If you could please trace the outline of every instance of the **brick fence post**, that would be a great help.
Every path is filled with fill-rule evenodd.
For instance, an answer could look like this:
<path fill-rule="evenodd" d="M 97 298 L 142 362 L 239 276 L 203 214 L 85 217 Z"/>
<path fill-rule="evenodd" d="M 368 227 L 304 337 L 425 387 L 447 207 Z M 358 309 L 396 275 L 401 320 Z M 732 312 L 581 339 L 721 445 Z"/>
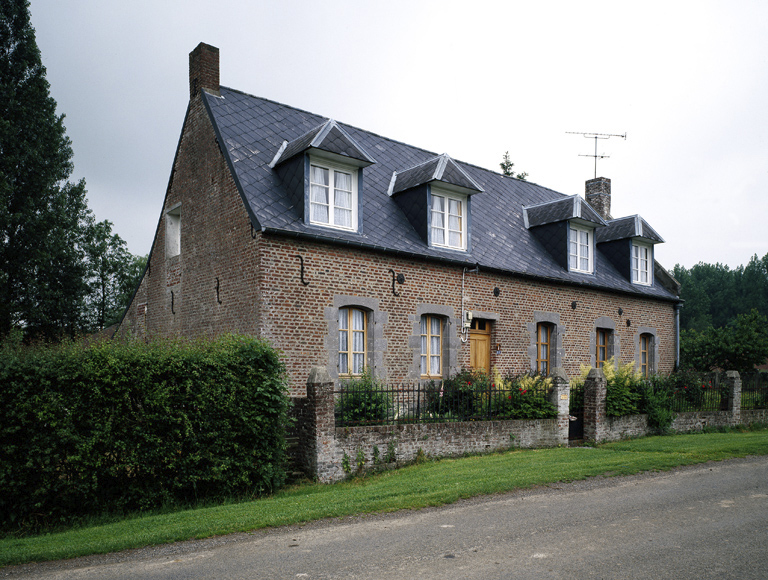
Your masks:
<path fill-rule="evenodd" d="M 307 397 L 308 401 L 307 410 L 309 434 L 307 438 L 309 463 L 310 472 L 321 482 L 330 482 L 343 479 L 344 474 L 337 456 L 337 448 L 335 436 L 334 397 L 334 383 L 325 367 L 312 367 L 307 383 Z"/>
<path fill-rule="evenodd" d="M 740 374 L 736 371 L 726 371 L 724 382 L 728 390 L 728 404 L 727 409 L 730 415 L 729 422 L 733 425 L 738 425 L 741 421 L 741 394 L 742 382 L 740 378 Z"/>
<path fill-rule="evenodd" d="M 557 440 L 559 445 L 567 445 L 569 436 L 569 418 L 570 396 L 570 384 L 567 376 L 563 368 L 557 366 L 552 372 L 550 376 L 552 380 L 552 387 L 549 393 L 549 401 L 554 405 L 557 410 L 557 417 L 558 431 Z"/>
<path fill-rule="evenodd" d="M 602 369 L 592 368 L 590 371 L 584 384 L 584 439 L 590 441 L 598 443 L 606 438 L 606 404 L 607 382 Z"/>

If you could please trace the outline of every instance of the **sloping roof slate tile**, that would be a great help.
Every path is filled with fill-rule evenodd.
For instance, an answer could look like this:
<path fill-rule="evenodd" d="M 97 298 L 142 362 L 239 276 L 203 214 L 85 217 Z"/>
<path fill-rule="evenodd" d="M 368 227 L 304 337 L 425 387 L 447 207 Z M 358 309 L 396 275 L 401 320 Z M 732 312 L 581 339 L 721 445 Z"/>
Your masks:
<path fill-rule="evenodd" d="M 648 286 L 634 285 L 620 274 L 598 250 L 595 256 L 595 273 L 591 275 L 570 273 L 558 265 L 524 225 L 523 208 L 547 202 L 573 203 L 572 198 L 534 183 L 518 180 L 462 162 L 455 164 L 485 191 L 482 195 L 473 196 L 471 204 L 471 252 L 461 252 L 429 247 L 424 243 L 388 191 L 393 173 L 429 161 L 436 154 L 344 124 L 338 124 L 364 151 L 376 152 L 374 164 L 363 169 L 362 204 L 362 232 L 350 232 L 308 225 L 300 219 L 300 212 L 292 203 L 284 185 L 269 165 L 283 140 L 294 140 L 327 121 L 324 117 L 221 86 L 220 97 L 205 93 L 203 98 L 238 187 L 251 215 L 262 230 L 289 235 L 308 236 L 334 243 L 347 243 L 417 257 L 446 260 L 458 264 L 473 265 L 478 262 L 482 268 L 565 283 L 580 284 L 610 290 L 672 300 L 676 297 L 659 284 Z M 242 148 L 247 148 L 250 154 L 244 156 Z M 240 114 L 249 122 L 241 122 Z"/>

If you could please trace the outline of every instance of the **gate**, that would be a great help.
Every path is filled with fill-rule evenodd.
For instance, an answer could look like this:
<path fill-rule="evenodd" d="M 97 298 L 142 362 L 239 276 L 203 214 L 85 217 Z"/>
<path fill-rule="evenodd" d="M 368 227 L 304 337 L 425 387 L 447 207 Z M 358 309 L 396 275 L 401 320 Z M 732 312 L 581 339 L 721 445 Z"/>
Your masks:
<path fill-rule="evenodd" d="M 584 388 L 582 384 L 578 386 L 572 386 L 570 390 L 569 413 L 570 417 L 569 424 L 569 440 L 579 440 L 583 439 L 584 433 Z"/>

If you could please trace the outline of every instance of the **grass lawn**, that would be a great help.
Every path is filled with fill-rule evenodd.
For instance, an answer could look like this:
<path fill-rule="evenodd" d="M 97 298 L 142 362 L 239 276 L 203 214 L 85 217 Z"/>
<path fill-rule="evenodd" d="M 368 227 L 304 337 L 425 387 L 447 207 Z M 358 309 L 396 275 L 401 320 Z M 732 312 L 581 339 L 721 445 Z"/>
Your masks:
<path fill-rule="evenodd" d="M 138 516 L 120 521 L 78 528 L 58 533 L 29 537 L 0 539 L 0 566 L 35 561 L 63 559 L 159 544 L 298 523 L 325 518 L 367 513 L 376 513 L 443 505 L 465 498 L 563 481 L 571 481 L 604 474 L 625 475 L 747 455 L 768 455 L 768 428 L 763 430 L 650 437 L 601 445 L 596 447 L 519 450 L 480 456 L 432 461 L 334 485 L 306 484 L 288 488 L 273 496 L 253 501 L 160 514 Z"/>

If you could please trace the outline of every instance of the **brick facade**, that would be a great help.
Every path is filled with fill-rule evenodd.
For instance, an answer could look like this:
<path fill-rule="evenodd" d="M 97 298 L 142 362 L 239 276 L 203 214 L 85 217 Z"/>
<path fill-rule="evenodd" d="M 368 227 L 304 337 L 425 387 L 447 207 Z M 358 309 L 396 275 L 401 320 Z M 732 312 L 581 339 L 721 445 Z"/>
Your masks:
<path fill-rule="evenodd" d="M 672 372 L 675 359 L 674 302 L 576 285 L 544 282 L 536 278 L 484 270 L 463 274 L 464 267 L 427 257 L 411 256 L 300 237 L 263 232 L 251 225 L 252 221 L 220 147 L 198 86 L 218 93 L 218 52 L 201 45 L 191 57 L 190 83 L 192 93 L 146 272 L 121 325 L 120 333 L 146 338 L 177 335 L 192 337 L 234 332 L 264 337 L 282 351 L 289 375 L 292 395 L 303 395 L 310 368 L 323 365 L 335 379 L 338 350 L 337 313 L 342 305 L 359 306 L 368 313 L 369 341 L 366 364 L 380 377 L 391 383 L 419 379 L 419 346 L 418 325 L 421 314 L 439 315 L 444 324 L 443 375 L 470 365 L 470 344 L 460 332 L 463 309 L 490 323 L 491 365 L 502 373 L 530 371 L 535 365 L 535 333 L 538 320 L 555 323 L 556 355 L 550 367 L 562 367 L 568 376 L 578 375 L 581 365 L 593 364 L 596 328 L 611 327 L 614 352 L 622 362 L 638 361 L 640 333 L 649 332 L 655 335 L 655 371 Z M 393 285 L 393 272 L 405 276 L 405 283 Z M 303 260 L 305 283 L 300 279 Z M 178 243 L 170 238 L 180 231 Z M 462 276 L 465 290 L 462 305 Z"/>

